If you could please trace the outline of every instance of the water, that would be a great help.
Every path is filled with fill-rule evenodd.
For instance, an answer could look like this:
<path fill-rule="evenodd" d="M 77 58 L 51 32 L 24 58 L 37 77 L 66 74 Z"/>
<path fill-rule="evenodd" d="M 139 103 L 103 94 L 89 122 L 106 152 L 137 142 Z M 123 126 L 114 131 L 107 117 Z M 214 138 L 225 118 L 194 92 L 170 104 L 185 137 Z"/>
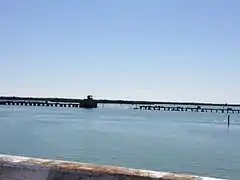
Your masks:
<path fill-rule="evenodd" d="M 92 110 L 69 108 L 45 107 L 22 107 L 0 106 L 0 153 L 7 154 L 59 159 L 105 164 L 164 171 L 191 173 L 204 176 L 210 176 L 226 178 L 236 180 L 240 179 L 240 115 L 236 114 L 231 115 L 231 124 L 230 129 L 227 128 L 226 115 L 214 113 L 209 113 L 142 111 L 134 110 L 128 108 L 110 107 L 106 107 Z"/>

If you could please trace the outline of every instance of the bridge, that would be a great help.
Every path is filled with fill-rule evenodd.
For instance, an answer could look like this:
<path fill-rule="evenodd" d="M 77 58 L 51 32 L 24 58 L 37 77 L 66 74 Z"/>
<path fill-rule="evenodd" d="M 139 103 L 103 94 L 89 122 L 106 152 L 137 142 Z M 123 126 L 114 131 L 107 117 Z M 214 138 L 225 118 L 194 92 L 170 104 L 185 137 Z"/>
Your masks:
<path fill-rule="evenodd" d="M 0 97 L 0 105 L 4 105 L 19 106 L 34 106 L 59 107 L 66 107 L 85 108 L 97 108 L 97 101 L 92 98 L 93 97 L 89 95 L 86 99 L 72 99 L 54 98 L 41 98 L 23 97 Z"/>
<path fill-rule="evenodd" d="M 225 108 L 224 107 L 218 108 L 200 107 L 202 106 L 194 107 L 179 107 L 167 106 L 149 105 L 140 105 L 136 106 L 132 109 L 149 110 L 167 111 L 174 111 L 191 112 L 207 112 L 224 113 L 240 113 L 240 109 L 238 109 L 234 108 L 234 109 L 229 107 Z"/>
<path fill-rule="evenodd" d="M 61 98 L 48 98 L 30 97 L 0 96 L 0 105 L 5 105 L 5 106 L 9 105 L 14 106 L 34 106 L 57 107 L 61 107 L 84 108 L 97 108 L 98 103 L 105 104 L 121 104 L 130 105 L 134 109 L 147 110 L 170 111 L 196 112 L 204 112 L 227 113 L 240 113 L 240 104 L 229 104 L 209 103 L 187 102 L 168 102 L 146 101 L 119 100 L 95 99 L 92 98 L 92 96 L 89 96 L 85 99 Z"/>

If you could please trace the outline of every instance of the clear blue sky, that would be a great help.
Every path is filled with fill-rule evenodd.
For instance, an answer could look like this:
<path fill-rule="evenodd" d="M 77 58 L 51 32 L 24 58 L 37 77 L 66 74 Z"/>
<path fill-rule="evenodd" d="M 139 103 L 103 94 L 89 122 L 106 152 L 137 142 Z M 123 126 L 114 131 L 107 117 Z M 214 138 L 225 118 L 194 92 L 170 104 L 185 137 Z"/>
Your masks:
<path fill-rule="evenodd" d="M 240 102 L 240 0 L 234 0 L 20 0 L 0 0 L 0 95 L 64 97 L 74 97 L 81 98 L 93 93 L 97 98 L 124 99 L 159 100 L 167 101 Z"/>

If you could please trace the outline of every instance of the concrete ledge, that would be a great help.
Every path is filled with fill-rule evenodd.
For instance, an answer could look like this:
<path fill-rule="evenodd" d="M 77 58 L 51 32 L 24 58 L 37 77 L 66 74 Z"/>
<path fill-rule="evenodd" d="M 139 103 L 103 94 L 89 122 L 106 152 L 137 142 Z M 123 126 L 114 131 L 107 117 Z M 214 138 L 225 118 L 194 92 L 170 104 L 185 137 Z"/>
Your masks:
<path fill-rule="evenodd" d="M 148 180 L 154 179 L 165 180 L 224 180 L 220 179 L 205 177 L 201 177 L 181 174 L 177 174 L 164 172 L 151 171 L 139 169 L 134 169 L 104 165 L 99 165 L 84 163 L 65 161 L 47 159 L 33 158 L 19 156 L 1 155 L 0 153 L 0 180 L 92 180 L 96 179 L 103 180 Z"/>

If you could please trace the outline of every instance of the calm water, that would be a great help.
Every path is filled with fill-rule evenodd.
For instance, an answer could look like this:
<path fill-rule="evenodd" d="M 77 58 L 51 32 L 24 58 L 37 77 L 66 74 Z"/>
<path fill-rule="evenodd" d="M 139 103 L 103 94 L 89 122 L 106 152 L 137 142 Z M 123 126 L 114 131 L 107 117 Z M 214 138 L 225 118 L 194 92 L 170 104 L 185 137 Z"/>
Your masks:
<path fill-rule="evenodd" d="M 0 109 L 0 153 L 5 154 L 21 155 L 52 158 L 106 164 L 165 171 L 192 173 L 200 175 L 227 178 L 235 180 L 239 180 L 240 176 L 240 115 L 231 115 L 232 123 L 230 129 L 227 128 L 226 121 L 226 115 L 213 113 L 169 112 L 151 112 L 134 110 L 126 108 L 112 107 L 107 107 L 91 110 L 68 108 L 40 107 L 18 107 L 2 106 Z"/>

